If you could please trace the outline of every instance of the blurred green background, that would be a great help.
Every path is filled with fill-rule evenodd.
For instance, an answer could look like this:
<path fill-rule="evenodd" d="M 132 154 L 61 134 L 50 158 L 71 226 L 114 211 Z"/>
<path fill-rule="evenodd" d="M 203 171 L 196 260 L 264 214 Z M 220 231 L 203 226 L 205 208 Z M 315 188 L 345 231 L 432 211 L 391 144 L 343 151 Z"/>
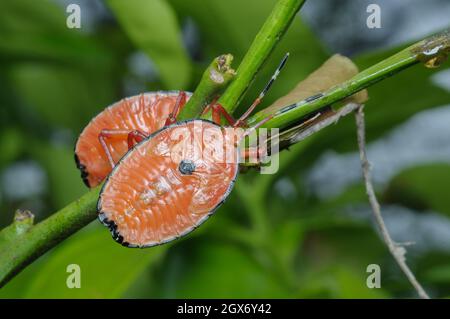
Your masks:
<path fill-rule="evenodd" d="M 0 297 L 61 298 L 235 297 L 252 298 L 369 298 L 414 297 L 415 293 L 386 250 L 372 222 L 360 174 L 353 117 L 349 117 L 283 153 L 278 175 L 245 174 L 240 176 L 232 195 L 209 221 L 190 235 L 171 244 L 143 250 L 127 249 L 115 243 L 106 229 L 95 221 L 40 258 L 0 290 Z M 86 192 L 73 160 L 75 138 L 92 117 L 110 104 L 124 97 L 145 91 L 164 90 L 193 90 L 204 69 L 214 57 L 224 53 L 233 53 L 236 67 L 274 4 L 275 0 L 162 0 L 102 1 L 0 0 L 0 227 L 9 224 L 17 208 L 32 210 L 38 222 Z M 395 240 L 417 242 L 408 247 L 407 261 L 432 297 L 450 297 L 450 66 L 447 61 L 438 71 L 416 66 L 369 89 L 370 100 L 366 108 L 369 154 L 374 166 L 374 177 L 387 222 Z M 350 55 L 362 70 L 415 40 L 449 26 L 450 7 L 447 1 L 368 1 L 317 0 L 308 2 L 266 64 L 241 105 L 240 113 L 257 94 L 286 51 L 291 53 L 290 61 L 262 106 L 266 106 L 288 91 L 335 52 Z M 368 3 L 378 3 L 382 9 L 382 29 L 368 30 L 365 24 Z M 66 25 L 66 6 L 71 3 L 80 4 L 82 29 L 69 29 Z M 77 263 L 81 268 L 81 289 L 67 289 L 66 266 Z M 368 264 L 378 264 L 381 268 L 381 289 L 369 289 L 366 285 Z"/>

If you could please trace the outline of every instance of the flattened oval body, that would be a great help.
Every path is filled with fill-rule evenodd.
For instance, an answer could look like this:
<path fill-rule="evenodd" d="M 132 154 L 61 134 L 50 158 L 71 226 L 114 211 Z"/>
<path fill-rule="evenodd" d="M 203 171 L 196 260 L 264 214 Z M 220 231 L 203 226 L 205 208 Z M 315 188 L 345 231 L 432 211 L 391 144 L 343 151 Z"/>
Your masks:
<path fill-rule="evenodd" d="M 128 152 L 115 167 L 104 184 L 98 202 L 99 219 L 110 228 L 115 240 L 129 247 L 149 247 L 167 242 L 189 233 L 207 219 L 221 204 L 225 200 L 232 188 L 238 172 L 238 152 L 236 144 L 239 139 L 231 134 L 223 134 L 224 129 L 212 122 L 203 120 L 190 120 L 167 126 L 151 135 Z"/>
<path fill-rule="evenodd" d="M 137 130 L 150 134 L 162 128 L 168 116 L 174 109 L 179 91 L 161 91 L 159 92 L 151 92 L 127 98 L 113 104 L 100 113 L 87 125 L 78 138 L 75 148 L 75 158 L 85 184 L 89 187 L 94 187 L 101 183 L 112 170 L 106 154 L 99 141 L 99 135 L 102 130 L 121 130 L 130 131 Z M 109 146 L 114 162 L 117 162 L 128 150 L 128 144 L 126 139 L 117 139 L 109 141 Z M 192 95 L 187 91 L 187 99 Z"/>

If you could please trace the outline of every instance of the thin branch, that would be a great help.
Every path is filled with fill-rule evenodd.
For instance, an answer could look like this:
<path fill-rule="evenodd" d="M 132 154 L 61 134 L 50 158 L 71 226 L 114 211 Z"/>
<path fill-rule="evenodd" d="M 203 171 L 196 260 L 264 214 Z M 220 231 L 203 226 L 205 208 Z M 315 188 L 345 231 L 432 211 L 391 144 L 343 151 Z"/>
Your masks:
<path fill-rule="evenodd" d="M 234 78 L 236 72 L 230 67 L 234 57 L 230 54 L 224 54 L 214 59 L 204 72 L 201 80 L 194 92 L 192 96 L 181 111 L 178 117 L 181 119 L 190 119 L 199 117 L 204 109 L 213 99 L 218 97 Z"/>
<path fill-rule="evenodd" d="M 96 207 L 100 185 L 67 206 L 43 221 L 33 226 L 33 217 L 31 214 L 26 218 L 18 218 L 17 213 L 13 224 L 0 231 L 0 287 L 30 263 L 53 247 L 94 220 L 97 216 Z M 25 232 L 20 225 L 27 225 Z"/>
<path fill-rule="evenodd" d="M 358 144 L 361 162 L 364 181 L 369 200 L 374 216 L 383 238 L 390 252 L 403 272 L 406 276 L 421 298 L 426 299 L 430 298 L 421 285 L 417 280 L 415 276 L 406 263 L 406 257 L 405 259 L 406 250 L 403 246 L 396 243 L 392 240 L 381 213 L 380 205 L 376 197 L 373 185 L 371 179 L 370 168 L 370 164 L 367 157 L 365 141 L 365 121 L 364 117 L 363 106 L 360 106 L 355 113 L 356 119 Z"/>
<path fill-rule="evenodd" d="M 323 92 L 315 97 L 312 101 L 308 98 L 284 109 L 280 109 L 271 120 L 267 121 L 263 126 L 268 128 L 272 127 L 276 127 L 281 130 L 294 124 L 304 117 L 320 110 L 325 107 L 342 100 L 382 80 L 418 63 L 423 63 L 428 67 L 438 67 L 446 58 L 450 51 L 450 28 L 416 43 L 407 48 L 364 70 L 352 78 Z M 262 110 L 254 115 L 248 120 L 248 124 L 251 126 L 274 114 L 268 114 L 273 110 Z"/>
<path fill-rule="evenodd" d="M 306 0 L 278 0 L 269 16 L 261 28 L 239 66 L 237 70 L 237 76 L 218 101 L 230 114 L 234 112 L 240 100 L 248 89 L 257 73 L 286 31 L 294 18 Z"/>

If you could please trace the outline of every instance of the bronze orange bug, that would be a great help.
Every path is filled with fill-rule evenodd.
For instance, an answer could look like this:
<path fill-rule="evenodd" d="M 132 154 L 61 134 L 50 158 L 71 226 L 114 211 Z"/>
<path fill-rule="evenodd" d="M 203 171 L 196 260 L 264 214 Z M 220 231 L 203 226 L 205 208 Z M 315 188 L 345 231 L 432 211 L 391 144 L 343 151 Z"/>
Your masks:
<path fill-rule="evenodd" d="M 91 120 L 79 136 L 75 148 L 75 158 L 77 166 L 80 170 L 83 180 L 88 187 L 94 187 L 101 183 L 111 171 L 117 161 L 132 147 L 135 142 L 139 142 L 151 133 L 158 130 L 166 125 L 175 123 L 175 119 L 180 110 L 189 98 L 192 93 L 180 91 L 162 91 L 158 92 L 151 92 L 124 99 L 111 105 Z"/>
<path fill-rule="evenodd" d="M 108 116 L 111 111 L 107 109 L 105 115 L 100 114 L 85 129 L 77 142 L 76 153 L 77 162 L 89 186 L 100 183 L 104 175 L 108 175 L 100 193 L 98 204 L 99 219 L 111 232 L 116 241 L 127 247 L 149 247 L 165 243 L 187 234 L 204 222 L 224 201 L 232 190 L 239 168 L 239 158 L 238 143 L 248 134 L 271 118 L 271 115 L 253 127 L 239 131 L 235 129 L 245 125 L 245 120 L 262 100 L 284 66 L 289 54 L 286 54 L 270 80 L 258 97 L 249 108 L 236 122 L 220 104 L 213 102 L 205 110 L 211 109 L 214 122 L 198 119 L 176 122 L 176 116 L 190 95 L 184 92 L 178 94 L 172 110 L 159 113 L 167 117 L 166 121 L 159 120 L 160 127 L 152 126 L 157 131 L 147 136 L 141 126 L 133 126 L 119 127 L 118 123 L 113 123 L 114 130 L 101 128 L 110 123 L 102 120 L 102 116 Z M 213 156 L 195 157 L 197 148 L 211 148 L 226 152 L 232 151 L 231 160 L 221 162 Z M 99 141 L 90 146 L 101 163 L 98 170 L 95 161 L 88 161 L 82 156 L 89 153 L 89 148 L 83 145 L 85 136 L 95 136 L 96 133 Z M 231 124 L 228 134 L 222 134 L 222 139 L 203 140 L 206 131 L 213 135 L 226 129 L 220 125 L 221 115 Z M 104 139 L 112 136 L 121 139 L 121 148 L 109 149 Z M 111 108 L 117 107 L 121 113 L 130 118 L 129 110 L 133 110 L 128 102 Z M 113 151 L 117 157 L 126 152 L 117 164 L 112 155 Z M 159 94 L 173 99 L 173 93 L 160 92 Z M 98 155 L 98 150 L 103 150 L 103 156 Z M 155 123 L 147 120 L 140 123 Z M 141 108 L 145 103 L 136 104 Z M 155 100 L 157 105 L 162 100 Z M 105 168 L 106 159 L 109 166 Z"/>

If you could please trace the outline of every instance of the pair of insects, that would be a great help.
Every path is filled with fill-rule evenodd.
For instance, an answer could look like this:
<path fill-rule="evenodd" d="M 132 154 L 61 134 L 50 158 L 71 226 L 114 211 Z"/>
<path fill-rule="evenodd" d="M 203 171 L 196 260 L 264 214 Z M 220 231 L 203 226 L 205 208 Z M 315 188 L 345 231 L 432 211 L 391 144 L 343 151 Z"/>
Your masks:
<path fill-rule="evenodd" d="M 258 97 L 238 120 L 234 120 L 220 104 L 214 102 L 206 107 L 204 111 L 211 110 L 213 121 L 197 119 L 176 122 L 177 116 L 190 97 L 191 93 L 180 91 L 151 92 L 124 99 L 108 107 L 94 118 L 81 133 L 75 146 L 75 159 L 84 181 L 88 187 L 94 187 L 106 180 L 101 190 L 98 202 L 99 220 L 109 228 L 115 240 L 126 247 L 148 247 L 168 242 L 190 232 L 200 225 L 225 201 L 232 189 L 239 170 L 239 159 L 238 144 L 244 137 L 271 118 L 270 116 L 251 128 L 246 128 L 246 120 L 268 91 L 288 58 L 287 53 L 270 80 Z M 212 148 L 221 150 L 232 150 L 232 160 L 224 161 L 212 156 L 198 156 L 198 149 Z M 204 139 L 208 132 L 223 132 L 224 128 L 220 124 L 222 117 L 227 120 L 233 133 L 239 129 L 241 133 L 224 135 L 222 139 Z"/>

